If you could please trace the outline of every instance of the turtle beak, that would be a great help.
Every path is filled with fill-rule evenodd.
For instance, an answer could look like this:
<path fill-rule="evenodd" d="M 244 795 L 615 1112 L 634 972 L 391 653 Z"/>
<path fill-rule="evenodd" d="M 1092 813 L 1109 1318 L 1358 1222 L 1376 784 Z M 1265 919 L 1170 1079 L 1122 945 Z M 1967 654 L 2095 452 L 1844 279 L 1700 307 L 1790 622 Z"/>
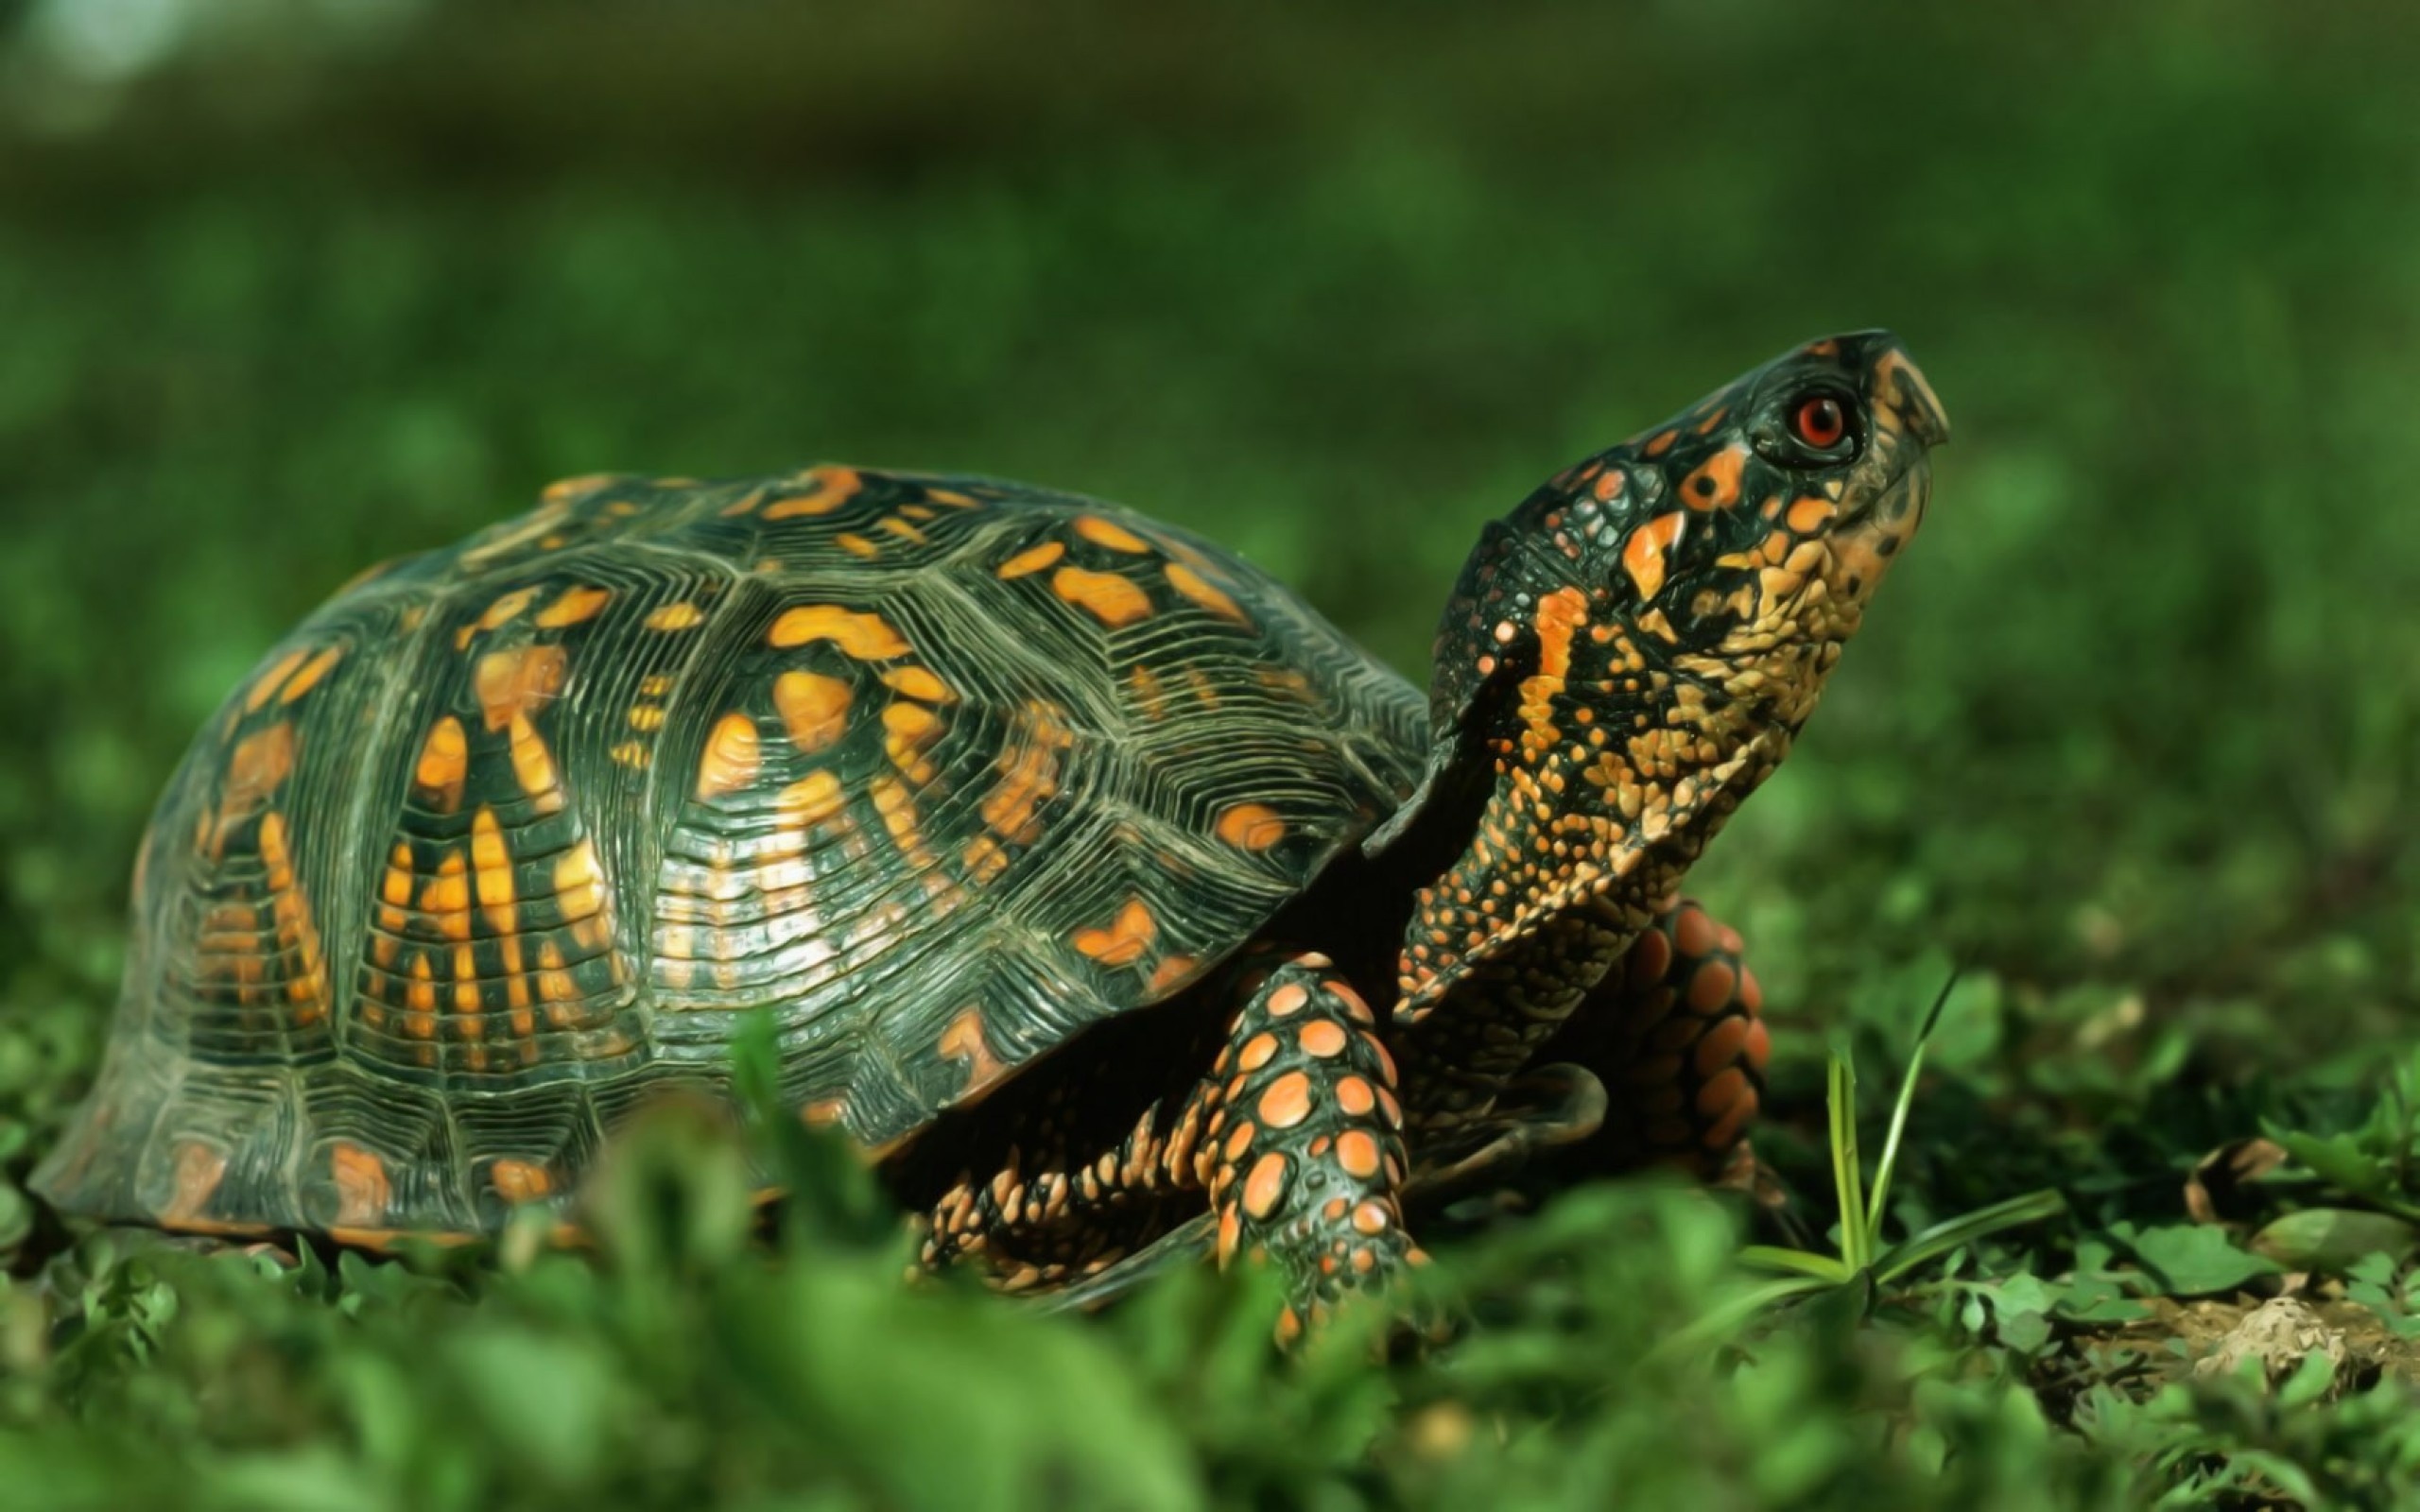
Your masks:
<path fill-rule="evenodd" d="M 1942 404 L 1927 380 L 1900 343 L 1893 338 L 1875 359 L 1872 370 L 1872 391 L 1878 401 L 1891 408 L 1910 435 L 1927 448 L 1945 443 L 1950 437 L 1950 425 Z"/>

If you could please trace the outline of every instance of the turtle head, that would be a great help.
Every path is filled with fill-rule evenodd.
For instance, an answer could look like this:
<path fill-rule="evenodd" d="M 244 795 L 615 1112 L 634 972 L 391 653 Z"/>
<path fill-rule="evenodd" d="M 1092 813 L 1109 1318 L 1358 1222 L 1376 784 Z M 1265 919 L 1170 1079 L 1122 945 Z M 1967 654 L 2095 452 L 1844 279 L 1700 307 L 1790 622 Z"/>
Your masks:
<path fill-rule="evenodd" d="M 1457 859 L 1420 894 L 1400 958 L 1404 1013 L 1421 1014 L 1465 968 L 1579 903 L 1651 909 L 1738 803 L 1786 754 L 1876 587 L 1921 521 L 1929 490 L 1927 449 L 1947 438 L 1947 421 L 1930 388 L 1895 336 L 1872 331 L 1810 342 L 1747 374 L 1662 424 L 1564 471 L 1487 531 L 1464 569 L 1438 633 L 1432 684 L 1434 747 L 1423 789 L 1372 843 L 1384 846 L 1417 823 L 1456 830 Z"/>

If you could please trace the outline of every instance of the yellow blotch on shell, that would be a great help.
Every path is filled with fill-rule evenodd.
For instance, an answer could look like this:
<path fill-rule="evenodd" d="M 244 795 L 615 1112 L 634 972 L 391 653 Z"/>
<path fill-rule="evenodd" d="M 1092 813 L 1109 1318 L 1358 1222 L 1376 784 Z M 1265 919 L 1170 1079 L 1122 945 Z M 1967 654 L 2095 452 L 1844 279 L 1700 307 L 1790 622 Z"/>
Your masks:
<path fill-rule="evenodd" d="M 1064 556 L 1066 548 L 1063 541 L 1052 541 L 1040 543 L 1012 555 L 994 571 L 1001 580 L 1012 580 L 1052 565 Z"/>
<path fill-rule="evenodd" d="M 785 819 L 797 825 L 811 826 L 828 821 L 843 814 L 846 802 L 846 793 L 838 778 L 828 770 L 816 770 L 787 786 L 779 796 L 778 806 Z"/>
<path fill-rule="evenodd" d="M 1249 618 L 1233 598 L 1211 583 L 1199 573 L 1182 562 L 1169 562 L 1164 570 L 1170 586 L 1186 598 L 1215 615 L 1240 624 L 1250 624 Z"/>
<path fill-rule="evenodd" d="M 938 1049 L 942 1057 L 967 1062 L 968 1075 L 960 1095 L 969 1094 L 998 1080 L 1010 1068 L 1000 1061 L 988 1045 L 980 1007 L 971 1004 L 953 1019 L 939 1040 Z"/>
<path fill-rule="evenodd" d="M 602 611 L 612 597 L 611 590 L 597 587 L 577 587 L 567 591 L 551 603 L 535 617 L 534 623 L 544 628 L 563 628 L 585 623 Z"/>
<path fill-rule="evenodd" d="M 553 877 L 560 916 L 566 924 L 574 924 L 603 916 L 607 906 L 606 884 L 593 840 L 585 836 L 558 859 Z"/>
<path fill-rule="evenodd" d="M 827 466 L 814 468 L 802 475 L 800 481 L 809 485 L 807 491 L 773 502 L 762 510 L 762 518 L 770 521 L 829 513 L 846 504 L 861 490 L 862 479 L 857 471 L 847 466 Z"/>
<path fill-rule="evenodd" d="M 907 665 L 883 671 L 880 679 L 894 690 L 908 696 L 928 703 L 939 704 L 953 701 L 954 696 L 949 688 L 935 675 L 922 666 Z"/>
<path fill-rule="evenodd" d="M 196 1139 L 179 1141 L 174 1160 L 171 1196 L 168 1204 L 156 1214 L 164 1225 L 173 1227 L 189 1224 L 203 1217 L 227 1171 L 228 1158 L 223 1151 Z"/>
<path fill-rule="evenodd" d="M 449 713 L 434 721 L 425 736 L 415 767 L 414 783 L 420 797 L 440 814 L 454 814 L 460 805 L 468 772 L 468 739 L 460 721 Z"/>
<path fill-rule="evenodd" d="M 849 681 L 821 673 L 793 669 L 780 675 L 773 686 L 773 700 L 791 742 L 802 753 L 812 754 L 837 742 L 845 732 L 854 692 Z"/>
<path fill-rule="evenodd" d="M 1151 548 L 1147 541 L 1116 523 L 1098 516 L 1086 515 L 1077 518 L 1073 527 L 1078 535 L 1098 545 L 1122 553 L 1138 554 L 1149 552 Z"/>
<path fill-rule="evenodd" d="M 878 614 L 850 610 L 838 605 L 807 605 L 786 610 L 776 619 L 769 634 L 769 643 L 778 648 L 792 648 L 819 641 L 830 641 L 845 654 L 859 660 L 887 660 L 907 655 L 912 648 L 900 633 Z"/>
<path fill-rule="evenodd" d="M 339 1203 L 336 1223 L 348 1228 L 375 1227 L 387 1217 L 391 1200 L 391 1185 L 384 1162 L 374 1152 L 350 1142 L 337 1142 L 330 1147 L 331 1174 Z"/>
<path fill-rule="evenodd" d="M 754 781 L 761 764 L 760 740 L 754 717 L 735 710 L 719 717 L 709 735 L 701 757 L 695 793 L 700 800 L 709 800 L 746 789 Z"/>
<path fill-rule="evenodd" d="M 1096 928 L 1081 928 L 1074 933 L 1073 941 L 1078 951 L 1105 967 L 1118 968 L 1133 964 L 1143 956 L 1157 935 L 1156 921 L 1140 898 L 1131 898 L 1108 924 Z"/>
<path fill-rule="evenodd" d="M 499 936 L 511 936 L 519 931 L 513 861 L 493 809 L 483 804 L 475 816 L 472 835 L 472 860 L 475 896 L 491 930 Z"/>
<path fill-rule="evenodd" d="M 475 623 L 475 627 L 482 631 L 493 630 L 519 616 L 537 596 L 538 588 L 525 587 L 506 593 L 493 601 Z"/>
<path fill-rule="evenodd" d="M 279 694 L 281 703 L 291 704 L 299 700 L 322 682 L 345 654 L 342 647 L 331 646 L 323 648 L 287 680 Z"/>
<path fill-rule="evenodd" d="M 515 713 L 510 724 L 509 754 L 518 785 L 542 815 L 559 812 L 565 804 L 561 780 L 551 753 L 528 713 Z"/>
<path fill-rule="evenodd" d="M 1244 850 L 1254 851 L 1265 850 L 1286 838 L 1288 828 L 1283 818 L 1272 807 L 1255 802 L 1244 802 L 1232 805 L 1221 812 L 1216 821 L 1215 832 L 1221 840 Z"/>
<path fill-rule="evenodd" d="M 661 606 L 652 610 L 643 622 L 648 629 L 660 632 L 675 632 L 694 627 L 704 621 L 704 611 L 694 602 L 681 601 Z"/>
<path fill-rule="evenodd" d="M 290 651 L 258 678 L 248 692 L 244 706 L 247 713 L 255 713 L 275 697 L 287 679 L 310 654 L 306 646 Z"/>
<path fill-rule="evenodd" d="M 1120 628 L 1150 616 L 1153 610 L 1149 596 L 1132 581 L 1121 576 L 1064 565 L 1052 574 L 1051 591 L 1064 602 L 1087 611 L 1107 627 Z"/>
<path fill-rule="evenodd" d="M 516 714 L 531 714 L 562 693 L 567 671 L 567 655 L 560 645 L 532 645 L 488 653 L 480 658 L 474 670 L 474 692 L 480 704 L 487 730 L 494 731 L 505 730 Z"/>
<path fill-rule="evenodd" d="M 489 1166 L 489 1182 L 500 1198 L 509 1204 L 516 1206 L 546 1197 L 553 1192 L 553 1180 L 545 1166 L 538 1162 L 500 1157 Z"/>

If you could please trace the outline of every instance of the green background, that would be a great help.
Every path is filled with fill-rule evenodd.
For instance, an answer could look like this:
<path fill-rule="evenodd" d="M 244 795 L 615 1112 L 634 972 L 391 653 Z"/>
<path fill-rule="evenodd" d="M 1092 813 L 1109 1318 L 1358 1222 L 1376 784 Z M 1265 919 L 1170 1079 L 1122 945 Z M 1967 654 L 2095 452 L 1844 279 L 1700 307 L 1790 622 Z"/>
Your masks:
<path fill-rule="evenodd" d="M 0 1159 L 21 1178 L 91 1059 L 114 982 L 125 872 L 149 800 L 192 730 L 276 635 L 367 561 L 456 539 L 572 472 L 735 475 L 824 460 L 994 472 L 1115 498 L 1240 547 L 1416 679 L 1448 582 L 1480 524 L 1546 476 L 1803 338 L 1874 324 L 1904 335 L 1955 420 L 1926 530 L 1884 592 L 1800 750 L 1701 868 L 1699 892 L 1743 927 L 1782 1025 L 1782 1123 L 1818 1126 L 1823 1031 L 1895 1046 L 1953 958 L 1972 968 L 1940 1055 L 1955 1075 L 1913 1199 L 1946 1211 L 2077 1170 L 2159 1211 L 2193 1149 L 2254 1129 L 2245 1089 L 2350 1085 L 2411 1044 L 2420 990 L 2420 28 L 2408 6 L 2210 4 L 1122 7 L 928 0 L 843 9 L 741 4 L 50 4 L 0 6 Z M 368 1476 L 378 1451 L 315 1386 L 214 1426 L 130 1366 L 67 1382 L 24 1307 L 0 1425 L 96 1418 Z M 1258 1470 L 1253 1435 L 1204 1427 L 1208 1387 L 1173 1366 L 1119 1399 L 1214 1493 L 1420 1500 L 1444 1484 L 1372 1472 L 1363 1449 L 1430 1430 L 1421 1411 L 1372 1406 L 1319 1469 Z M 578 1499 L 659 1494 L 603 1426 L 527 1485 L 472 1450 L 464 1486 Z M 1669 1405 L 1601 1406 L 1619 1364 L 1598 1358 L 1579 1408 L 1507 1407 L 1634 1445 L 1621 1477 L 1677 1455 Z M 279 1359 L 338 1347 L 422 1392 L 408 1331 L 373 1347 L 218 1280 L 222 1325 L 306 1331 Z M 1772 1413 L 1865 1446 L 1867 1387 L 1809 1379 Z M 678 1496 L 746 1499 L 791 1483 L 697 1449 Z M 1778 1496 L 1737 1445 L 1689 1459 L 1724 1495 Z M 544 1349 L 622 1350 L 525 1297 Z M 164 14 L 174 48 L 118 77 L 111 50 Z M 634 1413 L 715 1446 L 715 1419 L 687 1398 Z M 668 1345 L 707 1376 L 737 1369 L 692 1319 Z M 1036 1330 L 1026 1402 L 1082 1331 Z M 1758 1444 L 1768 1407 L 1685 1399 L 1742 1437 Z M 1561 1451 L 1533 1466 L 1537 1495 L 1583 1494 Z M 920 1500 L 878 1469 L 829 1494 Z M 918 1400 L 898 1366 L 873 1398 Z M 1806 1495 L 1843 1484 L 1819 1454 Z"/>

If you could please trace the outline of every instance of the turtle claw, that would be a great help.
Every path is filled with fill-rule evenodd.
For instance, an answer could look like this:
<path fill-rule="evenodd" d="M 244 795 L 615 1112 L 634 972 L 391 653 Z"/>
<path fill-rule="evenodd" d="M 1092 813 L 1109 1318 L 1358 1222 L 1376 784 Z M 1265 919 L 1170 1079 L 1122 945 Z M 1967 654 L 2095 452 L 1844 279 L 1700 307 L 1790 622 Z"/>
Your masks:
<path fill-rule="evenodd" d="M 1523 1168 L 1539 1152 L 1581 1143 L 1596 1136 L 1603 1126 L 1610 1105 L 1610 1096 L 1598 1074 L 1577 1063 L 1560 1062 L 1540 1066 L 1511 1081 L 1497 1098 L 1494 1116 L 1482 1131 L 1485 1141 L 1465 1153 L 1419 1173 L 1412 1182 L 1410 1194 L 1424 1204 L 1436 1204 L 1485 1185 L 1503 1183 Z"/>

